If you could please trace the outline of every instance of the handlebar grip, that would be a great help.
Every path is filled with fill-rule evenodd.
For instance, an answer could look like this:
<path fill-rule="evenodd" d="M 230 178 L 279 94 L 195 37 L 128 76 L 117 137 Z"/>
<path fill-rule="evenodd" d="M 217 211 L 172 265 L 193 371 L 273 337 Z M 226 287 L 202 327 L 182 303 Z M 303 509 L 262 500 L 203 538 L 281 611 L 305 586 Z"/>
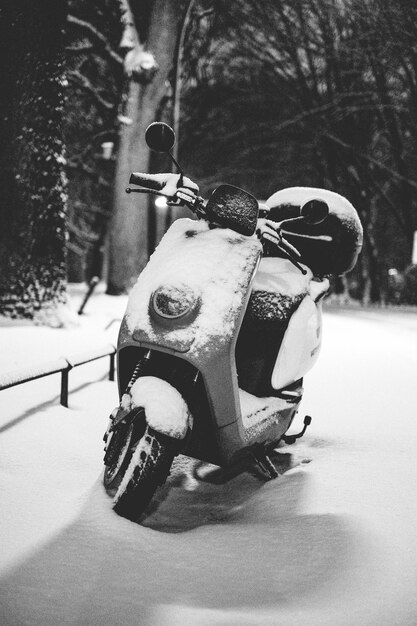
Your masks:
<path fill-rule="evenodd" d="M 132 172 L 129 180 L 129 184 L 140 185 L 146 188 L 158 191 L 163 188 L 163 184 L 159 181 L 150 178 L 145 174 Z"/>

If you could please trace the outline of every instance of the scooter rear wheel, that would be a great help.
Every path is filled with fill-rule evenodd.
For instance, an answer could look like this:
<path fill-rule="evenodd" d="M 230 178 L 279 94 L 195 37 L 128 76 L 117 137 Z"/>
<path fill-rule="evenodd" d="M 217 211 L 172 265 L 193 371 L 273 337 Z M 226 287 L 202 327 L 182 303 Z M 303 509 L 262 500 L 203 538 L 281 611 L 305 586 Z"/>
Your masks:
<path fill-rule="evenodd" d="M 169 473 L 174 458 L 178 451 L 178 440 L 159 433 L 147 425 L 144 434 L 139 440 L 132 438 L 130 446 L 132 451 L 129 464 L 120 483 L 114 498 L 114 511 L 124 517 L 133 521 L 137 521 L 147 507 L 158 487 L 164 483 Z"/>

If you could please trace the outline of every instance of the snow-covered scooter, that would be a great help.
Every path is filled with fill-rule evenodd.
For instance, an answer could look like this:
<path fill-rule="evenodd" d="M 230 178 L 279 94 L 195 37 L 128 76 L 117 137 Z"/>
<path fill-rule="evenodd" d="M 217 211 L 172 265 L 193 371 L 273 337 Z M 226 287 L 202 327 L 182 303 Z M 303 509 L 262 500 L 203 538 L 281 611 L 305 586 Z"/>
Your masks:
<path fill-rule="evenodd" d="M 291 444 L 297 436 L 286 434 L 297 412 L 303 394 L 302 377 L 316 362 L 321 342 L 321 301 L 328 289 L 328 278 L 316 278 L 309 266 L 309 245 L 332 241 L 332 220 L 336 212 L 339 230 L 348 242 L 343 272 L 355 263 L 361 242 L 361 226 L 353 207 L 343 197 L 320 190 L 285 190 L 271 197 L 270 213 L 281 211 L 286 220 L 275 219 L 274 227 L 266 218 L 259 218 L 259 204 L 252 195 L 236 187 L 221 184 L 207 202 L 195 195 L 177 194 L 199 219 L 179 219 L 172 224 L 141 274 L 130 295 L 118 340 L 118 376 L 120 405 L 112 412 L 105 437 L 104 486 L 114 500 L 114 511 L 129 519 L 138 520 L 158 487 L 165 482 L 175 455 L 180 453 L 221 466 L 230 465 L 250 454 L 268 479 L 278 475 L 268 453 L 281 439 Z M 146 138 L 150 149 L 169 153 L 175 139 L 172 129 L 163 123 L 154 123 L 147 129 Z M 163 175 L 134 174 L 129 182 L 143 187 L 126 191 L 158 193 Z M 328 210 L 335 197 L 340 200 L 337 211 Z M 318 232 L 330 219 L 330 234 Z M 183 187 L 183 174 L 177 178 L 179 187 Z M 305 246 L 307 260 L 299 251 Z M 303 433 L 311 419 L 305 418 Z"/>

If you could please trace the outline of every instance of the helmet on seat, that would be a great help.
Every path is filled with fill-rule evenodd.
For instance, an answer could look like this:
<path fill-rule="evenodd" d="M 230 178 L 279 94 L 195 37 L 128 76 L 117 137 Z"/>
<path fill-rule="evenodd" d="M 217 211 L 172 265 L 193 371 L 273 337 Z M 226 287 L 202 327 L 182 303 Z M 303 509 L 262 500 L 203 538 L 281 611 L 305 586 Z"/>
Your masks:
<path fill-rule="evenodd" d="M 328 274 L 341 275 L 351 270 L 355 265 L 362 247 L 363 237 L 363 229 L 357 213 L 351 203 L 344 197 L 334 192 L 324 189 L 309 187 L 291 187 L 276 192 L 264 203 L 269 207 L 268 219 L 275 221 L 286 220 L 282 227 L 282 232 L 285 238 L 301 252 L 301 261 L 307 265 L 317 275 L 324 275 Z M 315 225 L 299 218 L 301 207 L 311 200 L 317 200 L 327 203 L 329 210 L 328 216 L 321 222 Z"/>

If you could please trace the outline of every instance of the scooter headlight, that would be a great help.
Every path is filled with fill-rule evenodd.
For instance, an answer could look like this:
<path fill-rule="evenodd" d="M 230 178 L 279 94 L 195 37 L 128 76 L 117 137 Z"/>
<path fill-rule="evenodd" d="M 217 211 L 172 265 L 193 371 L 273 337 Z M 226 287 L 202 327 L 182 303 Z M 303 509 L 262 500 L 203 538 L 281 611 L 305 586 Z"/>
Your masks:
<path fill-rule="evenodd" d="M 151 311 L 160 318 L 167 320 L 175 320 L 187 316 L 197 310 L 200 299 L 198 295 L 193 289 L 186 285 L 181 284 L 177 285 L 165 285 L 158 288 L 154 291 L 151 297 Z"/>

